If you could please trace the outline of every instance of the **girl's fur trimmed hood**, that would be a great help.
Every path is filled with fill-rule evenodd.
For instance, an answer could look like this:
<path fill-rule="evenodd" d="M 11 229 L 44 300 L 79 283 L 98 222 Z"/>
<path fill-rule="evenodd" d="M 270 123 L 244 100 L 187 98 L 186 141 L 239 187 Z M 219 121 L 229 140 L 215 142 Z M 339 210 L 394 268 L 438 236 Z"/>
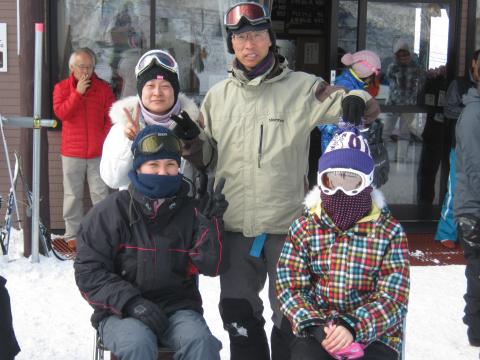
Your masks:
<path fill-rule="evenodd" d="M 109 112 L 109 114 L 112 124 L 120 123 L 126 125 L 127 121 L 127 117 L 123 110 L 125 107 L 132 115 L 137 105 L 139 100 L 138 96 L 130 96 L 119 100 L 114 103 L 113 104 Z M 200 111 L 194 100 L 188 97 L 184 93 L 179 93 L 178 100 L 180 103 L 181 110 L 185 111 L 188 113 L 192 120 L 196 121 L 200 115 Z"/>
<path fill-rule="evenodd" d="M 317 185 L 306 195 L 304 202 L 305 207 L 308 209 L 316 208 L 321 202 L 320 194 L 321 190 Z M 374 188 L 371 194 L 372 200 L 376 205 L 378 209 L 383 209 L 387 204 L 384 196 L 382 192 L 378 189 Z"/>

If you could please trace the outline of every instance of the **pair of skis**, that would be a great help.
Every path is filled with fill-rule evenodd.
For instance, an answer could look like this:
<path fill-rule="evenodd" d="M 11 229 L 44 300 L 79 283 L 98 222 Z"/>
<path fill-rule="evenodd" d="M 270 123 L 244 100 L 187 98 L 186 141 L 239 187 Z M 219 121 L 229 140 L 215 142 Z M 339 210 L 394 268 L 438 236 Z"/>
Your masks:
<path fill-rule="evenodd" d="M 19 178 L 23 185 L 24 194 L 26 201 L 26 215 L 30 218 L 33 204 L 33 195 L 28 185 L 25 181 L 22 173 L 20 160 L 16 152 L 14 152 L 15 163 L 13 173 L 11 167 L 7 143 L 3 127 L 3 121 L 0 114 L 0 130 L 2 137 L 7 165 L 10 179 L 10 188 L 6 204 L 7 204 L 4 223 L 0 227 L 0 243 L 2 254 L 8 256 L 9 249 L 12 236 L 12 228 L 14 220 L 14 212 L 16 215 L 16 222 L 21 231 L 21 223 L 19 218 L 18 203 L 16 195 L 16 185 Z M 60 238 L 52 240 L 50 232 L 40 220 L 39 225 L 39 233 L 40 247 L 44 254 L 48 257 L 51 251 L 57 259 L 62 260 L 73 259 L 75 256 L 75 251 L 68 247 L 65 241 Z"/>
<path fill-rule="evenodd" d="M 15 190 L 15 186 L 17 181 L 19 170 L 18 165 L 18 161 L 16 161 L 10 188 L 6 202 L 6 208 L 4 224 L 1 226 L 0 237 L 1 247 L 3 255 L 7 255 L 11 237 L 11 230 L 13 223 L 13 216 L 15 211 L 16 201 Z M 18 218 L 18 212 L 17 214 L 17 222 L 20 227 L 20 222 Z M 15 157 L 17 156 L 15 153 Z"/>
<path fill-rule="evenodd" d="M 18 209 L 18 206 L 15 189 L 16 189 L 16 184 L 19 172 L 19 163 L 17 154 L 15 152 L 15 167 L 13 173 L 10 161 L 9 153 L 3 126 L 3 118 L 0 114 L 0 128 L 8 171 L 10 182 L 10 188 L 6 204 L 7 204 L 4 223 L 1 227 L 0 236 L 0 242 L 2 254 L 7 256 L 10 243 L 11 235 L 11 230 L 13 223 L 13 213 L 15 211 L 19 228 L 21 228 Z"/>

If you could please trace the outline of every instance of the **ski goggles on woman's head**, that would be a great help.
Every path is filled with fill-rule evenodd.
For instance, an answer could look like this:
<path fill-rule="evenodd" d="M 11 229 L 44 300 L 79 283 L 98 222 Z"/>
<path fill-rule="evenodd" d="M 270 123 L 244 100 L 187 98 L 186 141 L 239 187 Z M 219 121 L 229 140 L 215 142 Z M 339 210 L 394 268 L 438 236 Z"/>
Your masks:
<path fill-rule="evenodd" d="M 181 144 L 178 138 L 170 134 L 164 133 L 153 133 L 148 135 L 141 139 L 134 150 L 133 156 L 139 155 L 151 155 L 163 150 L 170 152 L 175 153 L 181 156 Z"/>
<path fill-rule="evenodd" d="M 137 78 L 145 71 L 155 64 L 159 66 L 163 67 L 170 71 L 176 73 L 178 76 L 178 65 L 174 58 L 167 52 L 162 50 L 151 50 L 144 54 L 140 59 L 137 64 L 135 68 L 135 74 Z"/>
<path fill-rule="evenodd" d="M 270 22 L 270 18 L 267 14 L 263 6 L 257 3 L 249 2 L 241 2 L 231 7 L 226 13 L 224 19 L 224 25 L 230 30 L 236 30 L 242 26 L 242 18 L 245 18 L 251 25 L 255 25 Z"/>
<path fill-rule="evenodd" d="M 322 192 L 328 195 L 333 195 L 339 190 L 343 191 L 346 195 L 353 196 L 358 194 L 370 185 L 373 180 L 373 171 L 371 174 L 367 175 L 352 169 L 344 169 L 340 168 L 338 169 L 328 169 L 318 174 L 318 184 Z"/>

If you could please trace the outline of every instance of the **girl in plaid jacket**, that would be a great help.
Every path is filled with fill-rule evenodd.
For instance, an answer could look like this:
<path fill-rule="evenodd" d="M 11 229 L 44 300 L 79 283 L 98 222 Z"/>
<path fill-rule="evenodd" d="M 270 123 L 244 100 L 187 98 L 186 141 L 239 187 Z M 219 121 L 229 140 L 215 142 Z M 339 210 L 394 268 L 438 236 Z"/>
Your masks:
<path fill-rule="evenodd" d="M 282 311 L 290 322 L 296 338 L 291 344 L 293 359 L 354 359 L 364 355 L 363 359 L 399 359 L 403 330 L 402 326 L 407 310 L 409 287 L 409 267 L 407 239 L 401 225 L 390 213 L 380 192 L 371 187 L 374 165 L 367 142 L 356 128 L 348 127 L 337 132 L 319 161 L 318 185 L 306 198 L 307 213 L 292 223 L 278 263 L 276 288 Z"/>

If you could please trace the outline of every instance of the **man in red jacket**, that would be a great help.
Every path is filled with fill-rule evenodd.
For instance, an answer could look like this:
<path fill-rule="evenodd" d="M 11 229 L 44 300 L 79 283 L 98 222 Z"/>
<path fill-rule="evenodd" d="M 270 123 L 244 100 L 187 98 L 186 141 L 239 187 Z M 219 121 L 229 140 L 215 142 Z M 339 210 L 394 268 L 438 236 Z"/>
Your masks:
<path fill-rule="evenodd" d="M 88 48 L 81 48 L 72 53 L 69 62 L 70 76 L 56 84 L 53 95 L 53 102 L 54 112 L 62 123 L 62 135 L 61 148 L 64 188 L 63 216 L 65 223 L 65 240 L 71 249 L 75 250 L 76 244 L 75 238 L 82 218 L 84 214 L 83 203 L 84 189 L 86 177 L 89 187 L 91 200 L 94 205 L 108 195 L 108 188 L 100 177 L 99 167 L 103 143 L 112 123 L 107 113 L 115 99 L 114 95 L 109 85 L 94 74 L 95 62 L 95 54 Z"/>

